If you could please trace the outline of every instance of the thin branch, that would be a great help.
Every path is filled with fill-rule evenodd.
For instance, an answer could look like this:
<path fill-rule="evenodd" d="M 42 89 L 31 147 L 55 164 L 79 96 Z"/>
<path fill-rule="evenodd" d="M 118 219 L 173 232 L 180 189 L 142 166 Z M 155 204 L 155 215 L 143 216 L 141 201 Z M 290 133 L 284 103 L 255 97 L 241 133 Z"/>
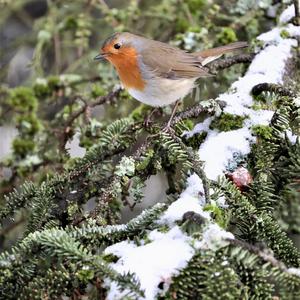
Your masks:
<path fill-rule="evenodd" d="M 294 24 L 298 26 L 300 26 L 300 3 L 299 3 L 300 1 L 298 0 L 294 0 L 295 13 Z"/>
<path fill-rule="evenodd" d="M 277 260 L 272 254 L 269 250 L 269 254 L 266 250 L 268 249 L 262 249 L 254 245 L 247 243 L 247 242 L 236 239 L 228 239 L 229 243 L 234 246 L 238 246 L 251 252 L 257 255 L 265 261 L 269 262 L 272 266 L 280 269 L 286 272 L 287 270 L 286 266 L 282 262 Z"/>
<path fill-rule="evenodd" d="M 118 90 L 112 91 L 105 96 L 101 96 L 97 98 L 92 102 L 90 104 L 83 100 L 85 99 L 79 98 L 83 101 L 84 105 L 79 109 L 70 115 L 68 119 L 66 121 L 64 125 L 64 129 L 60 135 L 59 137 L 60 143 L 60 150 L 64 150 L 66 144 L 69 138 L 69 135 L 70 129 L 72 125 L 75 121 L 77 119 L 83 114 L 85 114 L 88 109 L 107 103 L 110 103 L 118 96 L 122 90 L 121 88 L 116 89 Z"/>
<path fill-rule="evenodd" d="M 213 114 L 218 108 L 222 108 L 221 109 L 225 107 L 225 103 L 220 101 L 213 100 L 209 100 L 209 104 L 207 104 L 207 101 L 203 101 L 196 105 L 190 108 L 183 112 L 181 112 L 175 115 L 171 123 L 171 126 L 173 126 L 184 119 L 195 118 L 199 117 L 200 114 L 204 112 L 206 113 Z M 166 123 L 163 125 L 167 125 L 167 121 Z"/>
<path fill-rule="evenodd" d="M 291 90 L 286 88 L 282 86 L 277 84 L 267 83 L 256 84 L 252 89 L 252 94 L 255 96 L 257 96 L 261 94 L 262 92 L 267 91 L 275 93 L 281 96 L 295 97 L 295 95 Z"/>
<path fill-rule="evenodd" d="M 246 63 L 250 63 L 253 59 L 255 55 L 254 53 L 249 53 L 251 54 L 241 54 L 226 58 L 217 60 L 213 62 L 206 66 L 208 67 L 210 72 L 216 75 L 217 71 L 222 70 L 231 66 L 235 64 Z"/>
<path fill-rule="evenodd" d="M 60 73 L 61 65 L 61 48 L 60 43 L 59 32 L 55 32 L 53 38 L 54 46 L 55 60 L 55 64 L 56 74 L 58 74 Z"/>

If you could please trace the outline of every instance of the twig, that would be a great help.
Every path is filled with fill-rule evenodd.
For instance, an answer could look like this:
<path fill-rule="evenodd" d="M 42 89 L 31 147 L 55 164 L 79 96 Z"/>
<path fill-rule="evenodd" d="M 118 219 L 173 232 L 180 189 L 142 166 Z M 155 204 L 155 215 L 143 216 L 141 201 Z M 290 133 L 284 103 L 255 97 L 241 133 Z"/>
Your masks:
<path fill-rule="evenodd" d="M 54 44 L 55 62 L 56 73 L 58 74 L 60 73 L 61 65 L 61 53 L 60 44 L 59 33 L 57 32 L 55 32 L 53 38 Z"/>
<path fill-rule="evenodd" d="M 300 26 L 300 6 L 299 2 L 300 2 L 299 0 L 294 0 L 295 14 L 294 23 L 295 25 Z"/>
<path fill-rule="evenodd" d="M 0 237 L 4 237 L 12 230 L 24 222 L 25 222 L 25 218 L 24 216 L 22 217 L 17 221 L 8 225 L 7 227 L 3 228 L 0 232 Z"/>
<path fill-rule="evenodd" d="M 198 104 L 190 108 L 183 112 L 181 112 L 175 115 L 171 123 L 171 126 L 173 126 L 179 122 L 185 119 L 191 118 L 195 118 L 199 117 L 200 114 L 204 112 L 212 114 L 219 108 L 224 108 L 226 103 L 214 100 L 209 100 L 209 104 L 207 104 L 207 101 Z"/>
<path fill-rule="evenodd" d="M 218 73 L 216 72 L 218 71 L 229 67 L 235 64 L 246 63 L 250 63 L 253 59 L 255 55 L 254 53 L 249 53 L 251 54 L 245 54 L 235 55 L 235 56 L 222 59 L 220 59 L 211 63 L 208 65 L 206 66 L 208 67 L 210 72 L 214 74 Z"/>
<path fill-rule="evenodd" d="M 107 103 L 110 103 L 115 98 L 119 95 L 122 89 L 120 88 L 116 90 L 115 90 L 104 96 L 101 96 L 95 99 L 93 102 L 89 103 L 85 102 L 82 98 L 80 98 L 84 103 L 84 105 L 79 109 L 70 115 L 64 125 L 64 129 L 59 137 L 60 143 L 60 148 L 62 151 L 65 147 L 65 145 L 69 138 L 69 135 L 70 129 L 75 120 L 81 116 L 83 114 L 90 108 Z"/>
<path fill-rule="evenodd" d="M 268 262 L 274 267 L 279 268 L 284 271 L 287 271 L 287 269 L 285 265 L 280 261 L 279 261 L 270 253 L 268 253 L 262 249 L 254 245 L 247 243 L 247 242 L 236 239 L 228 239 L 229 243 L 233 246 L 238 246 L 249 251 L 257 255 L 263 259 L 263 260 Z"/>
<path fill-rule="evenodd" d="M 255 96 L 257 96 L 261 94 L 262 92 L 267 91 L 275 93 L 281 96 L 295 97 L 295 94 L 290 90 L 282 86 L 277 84 L 267 83 L 256 84 L 252 89 L 252 94 Z"/>

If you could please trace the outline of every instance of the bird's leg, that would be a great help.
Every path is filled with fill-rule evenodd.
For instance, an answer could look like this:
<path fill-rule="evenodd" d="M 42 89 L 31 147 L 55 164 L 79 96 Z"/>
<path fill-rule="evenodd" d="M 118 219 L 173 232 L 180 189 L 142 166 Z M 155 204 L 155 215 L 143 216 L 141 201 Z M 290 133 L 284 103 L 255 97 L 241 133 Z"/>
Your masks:
<path fill-rule="evenodd" d="M 163 131 L 167 132 L 171 130 L 171 124 L 179 104 L 180 100 L 178 100 L 176 101 L 174 106 L 170 117 L 167 124 L 163 129 Z"/>
<path fill-rule="evenodd" d="M 155 107 L 145 118 L 143 123 L 144 127 L 148 128 L 152 122 L 152 120 L 151 119 L 154 114 L 159 108 L 157 107 Z"/>

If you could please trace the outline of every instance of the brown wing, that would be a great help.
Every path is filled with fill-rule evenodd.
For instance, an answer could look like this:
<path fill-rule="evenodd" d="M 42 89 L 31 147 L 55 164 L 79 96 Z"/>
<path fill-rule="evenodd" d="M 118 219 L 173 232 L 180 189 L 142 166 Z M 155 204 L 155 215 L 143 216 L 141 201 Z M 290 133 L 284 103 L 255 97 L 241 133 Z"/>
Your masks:
<path fill-rule="evenodd" d="M 195 78 L 207 76 L 211 76 L 206 68 L 203 67 L 201 63 L 203 59 L 201 57 L 197 57 L 189 53 L 183 51 L 179 49 L 163 43 L 155 41 L 151 41 L 148 46 L 143 49 L 141 53 L 141 58 L 143 63 L 157 76 L 165 78 L 174 79 L 191 78 Z"/>

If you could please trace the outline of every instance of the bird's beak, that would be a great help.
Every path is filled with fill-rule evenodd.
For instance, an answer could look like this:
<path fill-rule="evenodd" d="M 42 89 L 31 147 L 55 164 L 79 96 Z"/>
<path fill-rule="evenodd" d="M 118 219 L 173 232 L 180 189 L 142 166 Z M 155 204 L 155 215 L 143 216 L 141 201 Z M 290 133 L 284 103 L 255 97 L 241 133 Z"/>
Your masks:
<path fill-rule="evenodd" d="M 104 60 L 108 54 L 109 53 L 101 53 L 103 54 L 99 54 L 93 58 L 95 59 L 93 60 Z"/>

